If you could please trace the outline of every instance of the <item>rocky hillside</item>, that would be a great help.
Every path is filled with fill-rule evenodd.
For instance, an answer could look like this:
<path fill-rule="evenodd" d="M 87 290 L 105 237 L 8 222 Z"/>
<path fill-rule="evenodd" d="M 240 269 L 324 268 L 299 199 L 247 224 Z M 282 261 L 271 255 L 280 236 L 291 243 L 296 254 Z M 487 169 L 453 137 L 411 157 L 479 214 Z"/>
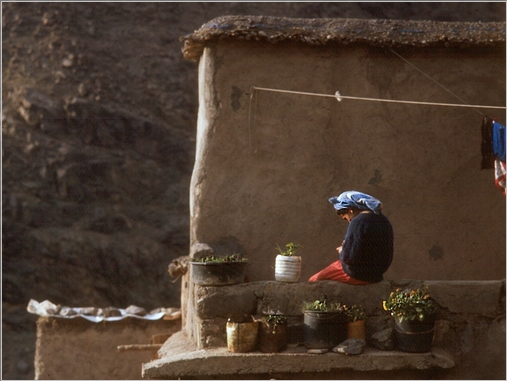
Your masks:
<path fill-rule="evenodd" d="M 505 3 L 179 3 L 175 2 L 143 3 L 45 3 L 3 2 L 2 7 L 2 146 L 2 261 L 3 377 L 13 379 L 33 379 L 33 360 L 36 317 L 25 312 L 28 301 L 32 299 L 71 306 L 126 307 L 133 304 L 149 309 L 160 307 L 178 307 L 180 284 L 168 275 L 167 266 L 174 259 L 188 252 L 188 198 L 190 177 L 193 163 L 197 112 L 197 64 L 182 58 L 180 37 L 190 33 L 214 17 L 230 14 L 279 16 L 311 18 L 320 17 L 412 19 L 458 21 L 505 21 Z"/>

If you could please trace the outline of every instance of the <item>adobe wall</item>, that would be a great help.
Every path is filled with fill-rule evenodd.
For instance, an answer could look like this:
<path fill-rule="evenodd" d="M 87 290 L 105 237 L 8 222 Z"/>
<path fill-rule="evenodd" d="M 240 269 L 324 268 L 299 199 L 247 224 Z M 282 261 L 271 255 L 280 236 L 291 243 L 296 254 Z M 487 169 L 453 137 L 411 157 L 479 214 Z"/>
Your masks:
<path fill-rule="evenodd" d="M 364 301 L 377 299 L 374 304 L 379 308 L 380 294 L 397 283 L 396 279 L 423 279 L 444 286 L 445 308 L 450 313 L 443 321 L 438 340 L 458 357 L 460 365 L 449 378 L 468 378 L 470 374 L 486 374 L 485 378 L 505 377 L 505 314 L 499 299 L 503 300 L 505 272 L 505 198 L 495 186 L 493 170 L 481 170 L 481 123 L 484 114 L 505 123 L 505 111 L 359 101 L 253 90 L 251 86 L 326 94 L 362 97 L 459 104 L 441 85 L 473 105 L 505 105 L 505 51 L 485 48 L 440 49 L 410 48 L 396 50 L 412 64 L 398 58 L 387 49 L 350 45 L 310 47 L 301 44 L 218 41 L 205 47 L 199 62 L 199 105 L 196 157 L 191 186 L 190 209 L 191 245 L 202 243 L 210 245 L 218 255 L 239 251 L 248 258 L 247 277 L 251 283 L 217 289 L 217 294 L 192 284 L 191 274 L 184 275 L 182 285 L 182 310 L 184 331 L 201 347 L 223 345 L 226 315 L 236 308 L 259 312 L 259 299 L 301 300 L 302 296 L 320 297 L 324 287 L 329 294 L 346 297 L 347 285 L 326 282 L 315 285 L 305 283 L 310 276 L 338 258 L 335 250 L 345 235 L 347 224 L 337 217 L 328 201 L 329 197 L 351 189 L 367 192 L 381 200 L 394 229 L 394 260 L 382 283 L 360 288 L 374 295 L 362 295 Z M 276 247 L 292 241 L 302 245 L 303 270 L 300 283 L 288 285 L 273 282 Z M 481 293 L 473 281 L 496 287 L 494 308 L 485 313 L 467 301 L 481 301 Z M 480 354 L 481 365 L 474 359 L 478 347 L 486 349 Z M 435 79 L 438 84 L 430 80 L 411 65 Z M 454 302 L 462 307 L 453 312 Z"/>
<path fill-rule="evenodd" d="M 37 324 L 37 335 L 35 361 L 35 379 L 141 379 L 141 372 L 142 364 L 150 361 L 157 352 L 145 351 L 127 352 L 119 353 L 117 347 L 121 345 L 138 344 L 150 344 L 152 335 L 178 332 L 181 328 L 181 320 L 158 320 L 152 321 L 133 318 L 126 318 L 119 321 L 94 323 L 82 318 L 69 319 L 46 317 L 39 317 Z"/>
<path fill-rule="evenodd" d="M 332 281 L 323 281 L 312 284 L 302 283 L 287 283 L 274 281 L 245 283 L 239 285 L 219 287 L 204 287 L 196 286 L 196 294 L 191 309 L 191 314 L 195 319 L 193 335 L 199 348 L 226 347 L 226 333 L 225 328 L 228 317 L 249 314 L 260 317 L 263 310 L 270 309 L 280 310 L 288 317 L 290 342 L 302 342 L 302 327 L 303 321 L 302 304 L 306 301 L 313 301 L 327 295 L 329 301 L 340 301 L 346 304 L 362 304 L 366 311 L 367 341 L 375 333 L 393 325 L 392 317 L 382 309 L 382 303 L 395 288 L 415 288 L 426 284 L 432 296 L 440 307 L 436 325 L 433 347 L 445 350 L 453 357 L 456 365 L 451 369 L 434 369 L 431 378 L 442 379 L 505 379 L 506 360 L 505 303 L 505 281 L 430 281 L 399 280 L 387 281 L 365 286 L 354 286 Z M 362 378 L 356 373 L 351 373 L 350 378 Z"/>
<path fill-rule="evenodd" d="M 346 190 L 358 190 L 371 194 L 381 200 L 394 229 L 394 260 L 385 279 L 491 280 L 505 278 L 505 198 L 495 186 L 493 170 L 481 170 L 481 112 L 505 123 L 505 110 L 492 110 L 369 102 L 270 92 L 256 90 L 250 103 L 251 86 L 300 91 L 332 95 L 337 91 L 346 96 L 352 96 L 460 104 L 459 100 L 386 49 L 357 46 L 309 47 L 301 44 L 220 41 L 205 49 L 199 63 L 199 107 L 196 158 L 191 187 L 191 244 L 201 242 L 209 244 L 219 253 L 239 251 L 250 259 L 247 277 L 252 281 L 274 280 L 275 246 L 293 241 L 302 245 L 303 268 L 302 281 L 338 258 L 335 249 L 342 240 L 348 225 L 336 216 L 327 199 Z M 434 50 L 413 47 L 396 51 L 413 65 L 471 104 L 505 106 L 505 51 L 472 48 Z"/>

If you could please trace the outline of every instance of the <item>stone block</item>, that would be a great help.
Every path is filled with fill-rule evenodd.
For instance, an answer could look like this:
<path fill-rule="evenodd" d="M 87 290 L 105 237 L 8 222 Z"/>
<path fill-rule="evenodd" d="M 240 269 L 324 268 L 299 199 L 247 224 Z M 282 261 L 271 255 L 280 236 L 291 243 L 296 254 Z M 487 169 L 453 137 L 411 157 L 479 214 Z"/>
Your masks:
<path fill-rule="evenodd" d="M 305 300 L 309 298 L 311 294 L 307 283 L 291 283 L 285 282 L 271 281 L 269 282 L 263 282 L 262 288 L 259 288 L 256 292 L 259 298 L 258 311 L 256 311 L 260 314 L 264 311 L 274 310 L 279 311 L 284 315 L 293 316 L 297 316 L 302 315 L 302 305 Z"/>
<path fill-rule="evenodd" d="M 383 350 L 387 350 L 389 351 L 394 349 L 393 328 L 387 328 L 372 335 L 370 342 L 370 344 L 379 349 Z"/>
<path fill-rule="evenodd" d="M 362 353 L 364 348 L 366 345 L 366 341 L 362 339 L 348 339 L 341 343 L 337 346 L 333 348 L 333 352 L 349 355 L 358 355 Z"/>
<path fill-rule="evenodd" d="M 334 281 L 321 281 L 313 283 L 257 282 L 255 283 L 265 283 L 262 290 L 256 290 L 260 299 L 258 307 L 259 311 L 271 309 L 278 310 L 287 315 L 296 316 L 303 314 L 302 309 L 304 302 L 310 302 L 327 296 L 329 301 L 339 301 L 346 304 L 361 304 L 369 315 L 382 310 L 382 301 L 388 297 L 390 290 L 390 283 L 386 281 L 374 284 L 358 286 L 350 285 Z"/>
<path fill-rule="evenodd" d="M 202 320 L 198 326 L 198 335 L 199 347 L 203 348 L 222 347 L 227 345 L 226 336 L 226 325 L 227 319 L 223 318 L 216 318 L 214 319 L 210 319 Z"/>
<path fill-rule="evenodd" d="M 208 319 L 217 316 L 252 314 L 261 314 L 271 310 L 278 311 L 288 316 L 303 316 L 303 302 L 318 300 L 327 295 L 328 301 L 339 301 L 346 304 L 359 304 L 363 306 L 368 314 L 372 315 L 382 311 L 382 301 L 388 297 L 390 290 L 390 282 L 384 281 L 376 284 L 360 286 L 354 286 L 333 281 L 323 281 L 312 284 L 300 282 L 296 283 L 290 283 L 274 281 L 265 281 L 263 282 L 254 282 L 237 285 L 220 287 L 196 287 L 196 314 L 202 319 Z"/>
<path fill-rule="evenodd" d="M 432 298 L 442 307 L 447 309 L 452 313 L 475 314 L 490 315 L 496 312 L 501 302 L 505 288 L 504 287 L 505 280 L 495 280 L 493 281 L 425 281 L 424 284 L 427 285 Z"/>
<path fill-rule="evenodd" d="M 252 315 L 256 313 L 257 309 L 257 299 L 253 288 L 248 284 L 241 285 L 214 287 L 206 287 L 196 286 L 196 306 L 195 311 L 198 317 L 202 319 L 211 319 L 217 317 L 226 317 L 246 315 Z"/>
<path fill-rule="evenodd" d="M 392 317 L 387 313 L 380 315 L 368 315 L 365 321 L 367 339 L 371 337 L 375 334 L 386 329 L 394 327 L 394 322 Z"/>

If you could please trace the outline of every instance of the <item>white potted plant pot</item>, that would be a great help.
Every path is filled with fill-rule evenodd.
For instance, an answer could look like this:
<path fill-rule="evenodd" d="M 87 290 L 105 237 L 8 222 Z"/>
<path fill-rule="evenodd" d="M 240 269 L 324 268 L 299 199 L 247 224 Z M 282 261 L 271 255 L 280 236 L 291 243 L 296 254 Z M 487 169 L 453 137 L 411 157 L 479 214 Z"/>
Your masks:
<path fill-rule="evenodd" d="M 291 256 L 277 255 L 276 259 L 275 268 L 275 278 L 277 281 L 290 282 L 298 282 L 301 275 L 302 261 L 301 256 Z"/>
<path fill-rule="evenodd" d="M 277 255 L 275 263 L 275 278 L 277 281 L 290 282 L 298 282 L 301 275 L 302 261 L 301 256 L 295 256 L 294 254 L 297 249 L 303 246 L 291 242 L 291 243 L 286 244 L 286 249 L 282 250 L 278 245 L 277 248 L 280 254 Z"/>

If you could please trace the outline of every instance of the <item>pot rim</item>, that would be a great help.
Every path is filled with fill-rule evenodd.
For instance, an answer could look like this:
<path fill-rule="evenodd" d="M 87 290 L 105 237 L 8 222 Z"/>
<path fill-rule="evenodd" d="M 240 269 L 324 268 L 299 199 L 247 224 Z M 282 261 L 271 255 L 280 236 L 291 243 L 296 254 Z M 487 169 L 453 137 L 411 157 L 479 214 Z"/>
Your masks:
<path fill-rule="evenodd" d="M 248 263 L 248 260 L 242 260 L 244 261 L 239 261 L 221 262 L 194 262 L 190 261 L 191 264 L 194 265 L 223 265 L 240 264 L 244 264 Z"/>
<path fill-rule="evenodd" d="M 404 324 L 402 323 L 408 322 L 416 324 L 434 324 L 437 319 L 437 314 L 436 312 L 434 313 L 425 315 L 425 319 L 423 320 L 422 321 L 416 318 L 414 319 L 403 318 L 403 319 L 400 323 L 399 317 L 395 315 L 396 316 L 393 316 L 395 322 L 399 324 Z"/>
<path fill-rule="evenodd" d="M 309 314 L 328 315 L 343 315 L 344 318 L 346 318 L 346 316 L 343 312 L 339 311 L 319 311 L 307 310 L 303 310 L 304 314 Z"/>

